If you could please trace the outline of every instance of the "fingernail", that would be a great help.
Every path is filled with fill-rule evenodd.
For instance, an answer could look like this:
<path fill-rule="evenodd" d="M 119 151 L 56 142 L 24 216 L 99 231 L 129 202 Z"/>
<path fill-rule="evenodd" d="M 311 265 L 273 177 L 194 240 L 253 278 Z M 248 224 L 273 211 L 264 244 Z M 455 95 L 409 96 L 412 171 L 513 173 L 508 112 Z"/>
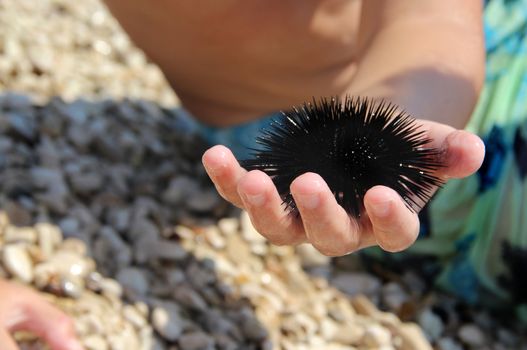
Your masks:
<path fill-rule="evenodd" d="M 374 204 L 373 204 L 371 208 L 373 212 L 373 214 L 377 217 L 384 217 L 388 216 L 390 209 L 391 204 L 391 200 L 387 200 L 385 201 L 378 202 Z"/>
<path fill-rule="evenodd" d="M 264 204 L 265 200 L 265 194 L 263 193 L 259 194 L 254 194 L 252 195 L 246 194 L 245 197 L 247 201 L 247 202 L 253 206 L 261 206 Z"/>
<path fill-rule="evenodd" d="M 316 208 L 319 204 L 320 200 L 319 195 L 318 193 L 314 193 L 312 194 L 298 194 L 297 196 L 300 201 L 301 206 L 311 210 Z"/>

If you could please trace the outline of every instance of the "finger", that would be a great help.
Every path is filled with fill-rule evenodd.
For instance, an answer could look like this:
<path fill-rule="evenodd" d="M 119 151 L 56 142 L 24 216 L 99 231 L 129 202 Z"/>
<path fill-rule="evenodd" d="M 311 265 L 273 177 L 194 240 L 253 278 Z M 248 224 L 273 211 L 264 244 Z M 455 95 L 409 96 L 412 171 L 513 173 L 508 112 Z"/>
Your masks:
<path fill-rule="evenodd" d="M 300 220 L 285 210 L 282 204 L 282 200 L 277 191 L 275 186 L 269 176 L 262 172 L 257 170 L 253 170 L 244 175 L 239 182 L 238 187 L 239 194 L 255 228 L 272 243 L 278 245 L 293 245 L 305 242 L 306 238 Z"/>
<path fill-rule="evenodd" d="M 5 330 L 1 328 L 0 329 L 0 344 L 2 345 L 1 349 L 4 350 L 19 350 L 18 346 L 17 346 L 9 333 Z"/>
<path fill-rule="evenodd" d="M 373 231 L 378 245 L 385 250 L 391 252 L 397 252 L 406 249 L 416 240 L 419 230 L 419 222 L 417 214 L 408 209 L 401 197 L 394 190 L 384 186 L 374 186 L 366 192 L 364 199 L 365 208 L 372 225 Z"/>
<path fill-rule="evenodd" d="M 323 254 L 329 256 L 341 256 L 359 249 L 373 242 L 365 232 L 361 232 L 359 225 L 355 220 L 350 219 L 349 215 L 338 203 L 325 182 L 318 174 L 312 173 L 306 173 L 295 179 L 291 185 L 291 192 L 301 215 L 307 238 L 312 245 Z"/>
<path fill-rule="evenodd" d="M 41 338 L 54 350 L 82 350 L 83 348 L 76 338 L 74 324 L 70 317 L 63 313 L 36 294 L 32 293 L 25 297 L 22 314 L 17 323 L 12 325 L 10 328 L 11 331 L 22 330 L 29 331 L 35 334 Z"/>
<path fill-rule="evenodd" d="M 445 139 L 441 148 L 441 162 L 445 166 L 438 171 L 440 177 L 449 178 L 462 178 L 471 175 L 479 169 L 483 161 L 485 153 L 485 146 L 482 140 L 477 136 L 471 133 L 462 130 L 458 130 L 449 134 Z"/>
<path fill-rule="evenodd" d="M 429 146 L 440 150 L 439 161 L 444 166 L 437 170 L 436 175 L 442 178 L 462 178 L 470 175 L 479 169 L 483 161 L 485 153 L 485 146 L 482 140 L 475 134 L 462 130 L 457 130 L 450 126 L 430 121 L 421 121 L 423 126 L 431 140 Z"/>
<path fill-rule="evenodd" d="M 246 170 L 242 168 L 230 150 L 226 146 L 218 145 L 207 150 L 202 157 L 202 162 L 209 176 L 215 185 L 216 188 L 221 196 L 228 201 L 239 207 L 243 207 L 243 204 L 237 192 L 237 186 L 238 182 L 243 175 L 246 174 Z"/>

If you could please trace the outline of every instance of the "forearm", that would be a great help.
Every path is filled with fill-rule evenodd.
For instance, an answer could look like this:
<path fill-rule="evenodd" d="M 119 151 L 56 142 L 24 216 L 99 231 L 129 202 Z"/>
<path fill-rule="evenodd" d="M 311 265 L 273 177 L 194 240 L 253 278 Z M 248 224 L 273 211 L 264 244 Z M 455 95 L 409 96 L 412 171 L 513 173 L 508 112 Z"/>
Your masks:
<path fill-rule="evenodd" d="M 363 3 L 360 38 L 361 44 L 359 66 L 351 88 L 352 93 L 372 94 L 390 99 L 400 105 L 416 117 L 432 120 L 460 128 L 464 126 L 477 100 L 484 79 L 484 57 L 481 6 L 481 0 L 444 0 L 440 1 L 424 0 L 368 0 Z"/>

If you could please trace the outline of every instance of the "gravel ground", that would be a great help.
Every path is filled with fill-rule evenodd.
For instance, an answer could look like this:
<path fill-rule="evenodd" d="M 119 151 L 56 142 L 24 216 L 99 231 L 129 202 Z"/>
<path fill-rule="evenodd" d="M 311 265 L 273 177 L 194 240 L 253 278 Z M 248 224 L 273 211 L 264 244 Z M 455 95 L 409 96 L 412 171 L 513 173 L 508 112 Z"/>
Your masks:
<path fill-rule="evenodd" d="M 527 349 L 527 341 L 518 329 L 504 325 L 484 311 L 466 307 L 448 296 L 430 291 L 421 277 L 409 271 L 399 275 L 366 272 L 356 256 L 330 260 L 308 246 L 280 247 L 269 245 L 252 227 L 245 213 L 237 211 L 219 198 L 199 163 L 205 146 L 190 130 L 184 114 L 177 109 L 178 101 L 161 74 L 129 40 L 99 1 L 32 0 L 5 0 L 0 3 L 0 276 L 31 286 L 75 318 L 78 334 L 87 349 L 195 350 L 204 349 Z M 30 333 L 15 334 L 23 349 L 45 349 Z"/>

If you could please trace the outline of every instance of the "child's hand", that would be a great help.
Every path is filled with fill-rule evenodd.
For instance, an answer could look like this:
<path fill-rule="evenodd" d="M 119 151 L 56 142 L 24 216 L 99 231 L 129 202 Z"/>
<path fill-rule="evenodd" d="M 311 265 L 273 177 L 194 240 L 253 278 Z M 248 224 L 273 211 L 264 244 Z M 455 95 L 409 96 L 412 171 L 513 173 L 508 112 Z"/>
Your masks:
<path fill-rule="evenodd" d="M 0 342 L 2 350 L 17 350 L 18 348 L 11 336 L 10 333 L 23 330 L 31 332 L 40 337 L 54 350 L 82 350 L 82 347 L 75 337 L 75 333 L 73 324 L 70 318 L 44 300 L 41 296 L 26 287 L 0 280 Z"/>
<path fill-rule="evenodd" d="M 419 230 L 419 222 L 417 214 L 409 210 L 400 196 L 392 189 L 382 186 L 375 186 L 366 193 L 364 200 L 366 211 L 358 221 L 350 217 L 336 201 L 324 180 L 318 174 L 308 173 L 299 176 L 291 185 L 291 192 L 302 216 L 289 215 L 281 205 L 282 201 L 270 177 L 260 171 L 247 171 L 240 167 L 230 150 L 222 146 L 214 146 L 203 155 L 203 164 L 219 192 L 224 198 L 248 212 L 253 224 L 257 230 L 274 244 L 283 245 L 292 245 L 304 242 L 309 242 L 322 253 L 329 256 L 340 256 L 370 246 L 377 244 L 387 251 L 396 252 L 407 248 L 415 241 Z M 431 146 L 439 148 L 443 151 L 441 161 L 445 166 L 436 175 L 444 179 L 465 177 L 475 172 L 481 165 L 484 155 L 484 145 L 480 138 L 470 133 L 455 129 L 449 126 L 429 121 L 419 121 L 428 130 L 429 136 L 433 141 Z"/>

